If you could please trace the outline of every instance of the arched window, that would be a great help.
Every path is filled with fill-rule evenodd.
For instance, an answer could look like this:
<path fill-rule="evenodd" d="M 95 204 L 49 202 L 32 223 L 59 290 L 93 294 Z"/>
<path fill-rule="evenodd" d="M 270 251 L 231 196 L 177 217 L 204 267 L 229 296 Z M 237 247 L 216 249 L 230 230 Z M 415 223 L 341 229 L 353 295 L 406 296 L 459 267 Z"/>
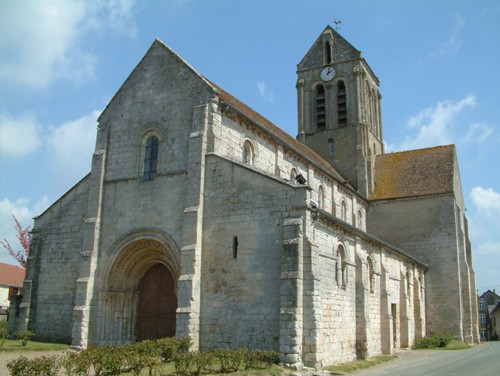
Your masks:
<path fill-rule="evenodd" d="M 292 168 L 290 174 L 290 180 L 292 184 L 295 184 L 296 183 L 297 171 L 295 168 Z"/>
<path fill-rule="evenodd" d="M 367 259 L 368 273 L 369 283 L 369 287 L 370 293 L 374 293 L 374 275 L 373 264 L 372 260 L 370 256 L 368 256 Z"/>
<path fill-rule="evenodd" d="M 247 139 L 244 143 L 243 148 L 243 153 L 242 158 L 244 163 L 251 166 L 253 165 L 254 157 L 254 150 L 252 142 L 248 140 Z"/>
<path fill-rule="evenodd" d="M 345 85 L 343 81 L 339 81 L 337 85 L 337 109 L 338 125 L 339 127 L 343 127 L 347 125 L 347 111 L 346 94 L 346 90 Z"/>
<path fill-rule="evenodd" d="M 158 149 L 159 141 L 156 136 L 152 136 L 147 139 L 146 143 L 145 152 L 144 163 L 143 180 L 148 181 L 152 181 L 155 177 L 157 172 L 158 154 Z"/>
<path fill-rule="evenodd" d="M 316 88 L 316 123 L 318 131 L 324 131 L 326 128 L 326 121 L 325 90 L 323 85 L 318 85 Z"/>
<path fill-rule="evenodd" d="M 348 281 L 347 270 L 346 253 L 344 247 L 340 244 L 337 249 L 337 256 L 338 258 L 336 271 L 337 275 L 336 277 L 337 281 L 341 288 L 345 289 Z"/>
<path fill-rule="evenodd" d="M 318 208 L 320 209 L 324 209 L 324 191 L 323 186 L 320 185 L 318 189 Z"/>
<path fill-rule="evenodd" d="M 360 210 L 358 210 L 357 217 L 357 222 L 358 222 L 357 224 L 359 229 L 363 229 L 363 220 L 362 211 Z"/>
<path fill-rule="evenodd" d="M 325 46 L 325 62 L 326 64 L 330 64 L 332 60 L 331 47 L 331 45 L 329 41 L 326 41 Z"/>
<path fill-rule="evenodd" d="M 328 154 L 329 156 L 333 156 L 335 153 L 334 143 L 334 139 L 333 138 L 329 138 L 328 141 Z"/>
<path fill-rule="evenodd" d="M 346 221 L 347 221 L 347 211 L 346 204 L 344 200 L 342 200 L 341 205 L 341 220 Z"/>

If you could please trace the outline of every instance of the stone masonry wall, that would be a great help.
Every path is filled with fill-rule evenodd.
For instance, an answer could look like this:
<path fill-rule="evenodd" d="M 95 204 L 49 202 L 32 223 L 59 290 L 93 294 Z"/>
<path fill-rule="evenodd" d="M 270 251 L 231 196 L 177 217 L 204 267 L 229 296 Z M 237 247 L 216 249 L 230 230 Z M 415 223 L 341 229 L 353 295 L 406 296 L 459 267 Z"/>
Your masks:
<path fill-rule="evenodd" d="M 20 321 L 29 319 L 28 328 L 34 332 L 38 340 L 52 342 L 71 343 L 72 318 L 75 299 L 75 293 L 78 265 L 82 250 L 82 232 L 84 216 L 88 197 L 88 175 L 38 217 L 33 228 L 32 252 L 30 253 L 24 286 L 25 290 L 20 317 L 16 318 Z M 22 326 L 21 321 L 17 326 L 19 330 Z"/>
<path fill-rule="evenodd" d="M 283 222 L 294 213 L 294 206 L 305 201 L 305 188 L 292 185 L 259 173 L 246 166 L 238 164 L 215 155 L 208 155 L 206 165 L 205 203 L 203 224 L 204 230 L 202 264 L 201 318 L 200 341 L 202 349 L 220 346 L 259 348 L 280 350 L 280 289 L 282 238 Z"/>
<path fill-rule="evenodd" d="M 372 203 L 369 214 L 369 230 L 377 236 L 400 247 L 410 254 L 429 265 L 429 269 L 426 275 L 426 291 L 427 333 L 438 332 L 451 333 L 462 338 L 462 321 L 461 282 L 455 218 L 455 202 L 452 196 L 436 196 L 419 199 Z M 413 225 L 418 222 L 418 226 Z"/>

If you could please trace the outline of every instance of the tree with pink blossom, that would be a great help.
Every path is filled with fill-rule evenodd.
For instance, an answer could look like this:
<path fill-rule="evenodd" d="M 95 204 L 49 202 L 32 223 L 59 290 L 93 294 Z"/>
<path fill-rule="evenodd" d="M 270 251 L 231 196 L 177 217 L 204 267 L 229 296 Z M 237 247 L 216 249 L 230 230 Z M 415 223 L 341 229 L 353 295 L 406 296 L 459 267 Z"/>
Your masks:
<path fill-rule="evenodd" d="M 23 268 L 27 267 L 26 266 L 26 262 L 29 252 L 30 244 L 31 240 L 30 227 L 23 228 L 20 223 L 14 215 L 12 215 L 15 222 L 15 228 L 17 233 L 17 237 L 22 247 L 22 250 L 16 252 L 9 243 L 7 239 L 0 240 L 0 244 L 8 251 L 10 255 L 14 257 Z"/>

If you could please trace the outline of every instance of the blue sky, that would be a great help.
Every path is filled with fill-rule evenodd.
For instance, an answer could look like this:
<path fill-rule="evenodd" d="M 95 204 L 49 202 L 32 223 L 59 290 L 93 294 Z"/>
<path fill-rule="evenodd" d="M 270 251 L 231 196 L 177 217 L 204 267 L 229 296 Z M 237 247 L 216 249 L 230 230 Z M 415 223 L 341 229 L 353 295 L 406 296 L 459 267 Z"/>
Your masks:
<path fill-rule="evenodd" d="M 334 19 L 341 19 L 339 32 L 361 52 L 381 82 L 384 139 L 387 152 L 454 143 L 457 147 L 472 242 L 479 292 L 500 287 L 500 77 L 500 2 L 493 0 L 390 1 L 304 0 L 273 1 L 193 0 L 149 1 L 127 0 L 95 1 L 3 0 L 0 15 L 0 239 L 6 238 L 17 247 L 11 214 L 16 215 L 25 226 L 32 225 L 32 217 L 40 213 L 89 172 L 95 138 L 96 118 L 143 56 L 156 37 L 172 48 L 198 71 L 255 109 L 295 137 L 297 130 L 296 95 L 296 66 L 327 24 L 334 26 Z M 6 252 L 0 251 L 0 261 L 16 263 Z"/>

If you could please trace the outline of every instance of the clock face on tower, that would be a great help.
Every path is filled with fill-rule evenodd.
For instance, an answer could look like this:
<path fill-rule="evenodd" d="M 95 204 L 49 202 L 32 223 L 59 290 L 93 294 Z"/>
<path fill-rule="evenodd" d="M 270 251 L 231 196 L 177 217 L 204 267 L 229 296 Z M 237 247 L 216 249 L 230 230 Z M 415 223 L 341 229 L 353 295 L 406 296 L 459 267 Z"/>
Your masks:
<path fill-rule="evenodd" d="M 335 77 L 336 73 L 335 67 L 329 66 L 323 69 L 320 74 L 320 78 L 325 82 L 330 81 Z"/>

